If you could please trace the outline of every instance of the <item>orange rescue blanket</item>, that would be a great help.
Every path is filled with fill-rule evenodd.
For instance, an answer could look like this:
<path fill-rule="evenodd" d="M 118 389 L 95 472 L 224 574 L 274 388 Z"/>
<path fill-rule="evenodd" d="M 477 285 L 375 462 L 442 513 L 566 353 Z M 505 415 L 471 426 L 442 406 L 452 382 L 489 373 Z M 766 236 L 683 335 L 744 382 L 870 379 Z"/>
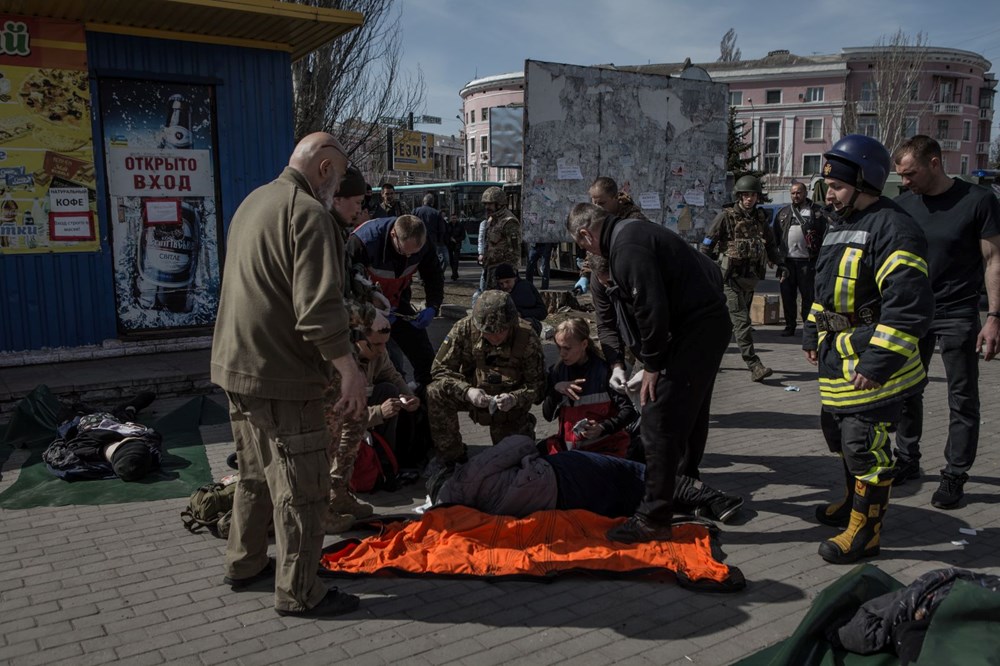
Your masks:
<path fill-rule="evenodd" d="M 608 518 L 583 510 L 562 510 L 540 511 L 523 518 L 489 515 L 464 506 L 446 506 L 430 510 L 418 520 L 387 523 L 377 536 L 340 542 L 325 549 L 320 566 L 332 575 L 368 575 L 388 572 L 406 575 L 432 575 L 465 576 L 495 579 L 500 577 L 545 578 L 562 573 L 583 571 L 619 575 L 673 572 L 682 586 L 725 591 L 743 589 L 745 581 L 739 569 L 725 565 L 713 557 L 710 531 L 706 525 L 698 523 L 674 524 L 672 540 L 630 544 L 611 542 L 605 536 L 607 530 L 625 520 Z"/>

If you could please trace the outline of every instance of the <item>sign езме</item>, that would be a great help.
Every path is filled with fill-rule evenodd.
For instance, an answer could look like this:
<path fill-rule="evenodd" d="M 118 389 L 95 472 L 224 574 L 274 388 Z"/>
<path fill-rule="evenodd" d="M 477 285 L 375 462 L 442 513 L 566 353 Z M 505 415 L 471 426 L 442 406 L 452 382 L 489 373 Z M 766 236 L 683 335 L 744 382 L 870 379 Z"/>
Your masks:
<path fill-rule="evenodd" d="M 435 135 L 407 130 L 390 130 L 389 135 L 390 157 L 389 170 L 420 172 L 432 172 L 434 167 L 433 150 Z"/>

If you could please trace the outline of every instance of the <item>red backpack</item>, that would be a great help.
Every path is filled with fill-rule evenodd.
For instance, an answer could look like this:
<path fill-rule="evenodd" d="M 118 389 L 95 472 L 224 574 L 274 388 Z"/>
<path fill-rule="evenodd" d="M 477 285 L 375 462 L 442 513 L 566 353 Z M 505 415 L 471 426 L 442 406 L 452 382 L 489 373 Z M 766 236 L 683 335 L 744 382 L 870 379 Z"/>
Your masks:
<path fill-rule="evenodd" d="M 374 431 L 368 431 L 365 438 L 361 441 L 355 463 L 353 474 L 350 481 L 350 489 L 354 492 L 372 492 L 379 489 L 394 490 L 398 487 L 398 464 L 394 453 L 386 440 Z"/>

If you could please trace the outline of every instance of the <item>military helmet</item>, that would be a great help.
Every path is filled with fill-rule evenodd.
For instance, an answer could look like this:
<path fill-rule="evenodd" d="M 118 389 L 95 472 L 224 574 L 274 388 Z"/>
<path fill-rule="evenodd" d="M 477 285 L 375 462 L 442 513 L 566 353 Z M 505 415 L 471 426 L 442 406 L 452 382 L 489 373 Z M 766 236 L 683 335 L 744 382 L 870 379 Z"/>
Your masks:
<path fill-rule="evenodd" d="M 736 194 L 745 193 L 751 193 L 762 194 L 762 189 L 760 181 L 758 178 L 752 175 L 744 175 L 736 181 L 733 192 Z"/>
<path fill-rule="evenodd" d="M 823 156 L 827 162 L 822 170 L 824 176 L 838 179 L 855 186 L 857 189 L 877 196 L 881 193 L 890 172 L 891 160 L 888 150 L 878 140 L 865 135 L 851 134 L 840 139 Z"/>
<path fill-rule="evenodd" d="M 513 301 L 506 292 L 494 289 L 485 291 L 476 301 L 472 311 L 472 322 L 481 332 L 489 334 L 496 334 L 507 330 L 518 321 L 519 314 Z"/>
<path fill-rule="evenodd" d="M 491 186 L 484 191 L 481 198 L 481 202 L 485 204 L 490 203 L 496 204 L 501 206 L 506 204 L 506 197 L 500 187 L 495 186 Z"/>

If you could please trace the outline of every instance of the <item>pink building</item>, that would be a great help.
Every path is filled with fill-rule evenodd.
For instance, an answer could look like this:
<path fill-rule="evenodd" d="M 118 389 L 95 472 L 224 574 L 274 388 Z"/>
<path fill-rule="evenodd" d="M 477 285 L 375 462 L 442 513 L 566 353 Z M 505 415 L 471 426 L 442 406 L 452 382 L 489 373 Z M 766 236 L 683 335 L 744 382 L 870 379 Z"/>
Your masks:
<path fill-rule="evenodd" d="M 873 72 L 876 50 L 872 47 L 844 48 L 839 55 L 802 57 L 776 50 L 761 60 L 703 65 L 716 81 L 730 83 L 730 103 L 738 109 L 738 118 L 750 126 L 758 167 L 768 172 L 769 187 L 783 189 L 793 179 L 806 179 L 820 172 L 823 151 L 848 130 L 881 138 L 888 145 L 917 134 L 931 135 L 941 143 L 945 168 L 954 175 L 967 174 L 976 169 L 987 168 L 997 78 L 989 71 L 991 63 L 975 52 L 935 47 L 923 49 L 923 69 L 905 94 L 905 112 L 895 141 L 882 136 L 877 109 L 877 87 Z"/>
<path fill-rule="evenodd" d="M 795 180 L 808 180 L 821 171 L 823 153 L 848 130 L 881 138 L 873 64 L 877 54 L 876 47 L 851 47 L 833 55 L 797 56 L 785 50 L 773 51 L 762 59 L 723 63 L 699 63 L 716 81 L 730 84 L 730 104 L 737 109 L 737 117 L 749 131 L 758 167 L 768 173 L 766 183 L 775 201 L 786 200 L 788 184 Z M 990 71 L 991 63 L 979 54 L 957 49 L 926 47 L 920 50 L 924 60 L 921 72 L 907 93 L 905 114 L 896 142 L 919 133 L 934 137 L 942 145 L 945 168 L 955 176 L 988 167 L 997 77 Z M 489 107 L 523 104 L 523 73 L 511 73 L 474 80 L 462 89 L 468 148 L 467 168 L 470 180 L 516 178 L 516 174 L 488 167 Z M 678 63 L 617 67 L 627 71 L 679 75 L 684 66 Z"/>
<path fill-rule="evenodd" d="M 517 182 L 520 177 L 520 170 L 489 167 L 489 152 L 490 148 L 489 133 L 490 127 L 489 118 L 490 110 L 495 107 L 523 106 L 524 96 L 524 72 L 514 72 L 472 80 L 459 91 L 463 101 L 463 115 L 467 153 L 466 165 L 467 181 L 486 181 Z"/>

